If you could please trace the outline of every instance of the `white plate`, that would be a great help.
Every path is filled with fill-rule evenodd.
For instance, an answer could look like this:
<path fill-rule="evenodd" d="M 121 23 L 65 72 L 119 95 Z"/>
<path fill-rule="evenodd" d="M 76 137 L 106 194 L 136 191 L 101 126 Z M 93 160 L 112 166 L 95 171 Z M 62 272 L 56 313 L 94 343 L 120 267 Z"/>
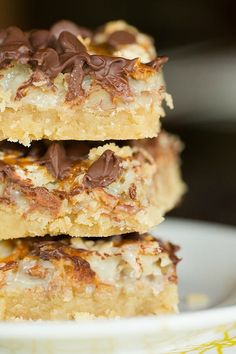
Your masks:
<path fill-rule="evenodd" d="M 218 225 L 174 219 L 169 219 L 155 230 L 155 234 L 180 245 L 181 249 L 179 254 L 183 259 L 179 266 L 181 305 L 182 311 L 179 315 L 159 317 L 152 316 L 129 319 L 101 320 L 70 322 L 30 322 L 0 323 L 0 354 L 25 354 L 29 353 L 40 354 L 65 354 L 80 353 L 85 354 L 100 353 L 127 354 L 202 353 L 236 353 L 236 229 Z M 186 300 L 192 294 L 199 294 L 199 296 L 208 300 L 198 304 L 209 307 L 209 309 L 198 311 L 189 311 Z"/>

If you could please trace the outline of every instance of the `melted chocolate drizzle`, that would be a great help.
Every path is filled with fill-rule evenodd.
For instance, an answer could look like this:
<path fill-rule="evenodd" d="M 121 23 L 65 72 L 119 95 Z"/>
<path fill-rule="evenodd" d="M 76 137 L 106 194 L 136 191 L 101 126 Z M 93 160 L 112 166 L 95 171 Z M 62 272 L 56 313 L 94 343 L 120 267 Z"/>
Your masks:
<path fill-rule="evenodd" d="M 17 99 L 20 99 L 26 88 L 43 77 L 49 81 L 55 78 L 60 72 L 68 74 L 68 92 L 66 98 L 67 101 L 72 101 L 83 96 L 84 92 L 82 85 L 83 80 L 86 75 L 90 75 L 99 84 L 113 95 L 128 97 L 131 95 L 128 82 L 128 77 L 134 70 L 138 59 L 131 59 L 101 55 L 92 55 L 88 53 L 86 48 L 82 42 L 77 38 L 78 35 L 84 38 L 93 36 L 92 32 L 69 21 L 61 21 L 52 26 L 50 30 L 34 30 L 28 33 L 25 33 L 17 27 L 9 27 L 0 32 L 0 68 L 4 67 L 14 60 L 22 64 L 29 64 L 32 68 L 34 72 L 28 82 L 23 85 L 24 90 L 17 95 Z M 116 31 L 109 36 L 107 44 L 114 46 L 132 43 L 135 43 L 135 36 L 127 31 Z M 165 57 L 160 57 L 155 60 L 147 64 L 142 64 L 157 71 L 167 60 Z"/>

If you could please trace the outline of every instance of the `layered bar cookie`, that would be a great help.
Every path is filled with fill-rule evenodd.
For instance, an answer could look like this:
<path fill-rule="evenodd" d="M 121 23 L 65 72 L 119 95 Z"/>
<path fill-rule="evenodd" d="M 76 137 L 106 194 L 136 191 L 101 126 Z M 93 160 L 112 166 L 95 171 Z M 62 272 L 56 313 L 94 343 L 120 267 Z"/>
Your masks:
<path fill-rule="evenodd" d="M 111 22 L 92 32 L 67 21 L 57 23 L 49 30 L 35 30 L 26 33 L 16 27 L 10 27 L 0 31 L 0 140 L 6 139 L 28 145 L 33 140 L 47 139 L 52 140 L 96 140 L 119 139 L 137 139 L 157 136 L 159 129 L 159 118 L 165 114 L 161 104 L 165 99 L 167 103 L 172 108 L 171 98 L 166 92 L 162 74 L 162 66 L 167 61 L 167 57 L 157 57 L 151 38 L 122 21 Z"/>
<path fill-rule="evenodd" d="M 179 258 L 175 255 L 176 247 L 169 243 L 163 243 L 148 235 L 131 234 L 126 236 L 118 236 L 99 239 L 73 238 L 62 236 L 55 239 L 49 237 L 41 238 L 30 238 L 2 241 L 0 243 L 0 320 L 22 319 L 65 320 L 84 318 L 127 316 L 172 313 L 176 312 L 178 303 L 176 265 Z"/>
<path fill-rule="evenodd" d="M 102 145 L 86 142 L 46 143 L 40 142 L 33 144 L 29 149 L 14 143 L 3 143 L 0 148 L 0 239 L 21 237 L 66 234 L 73 236 L 109 236 L 123 233 L 136 232 L 146 232 L 163 220 L 163 215 L 177 204 L 185 189 L 180 175 L 179 160 L 179 152 L 182 146 L 177 138 L 162 131 L 158 138 L 140 141 L 127 141 L 124 146 L 118 146 L 119 142 Z"/>

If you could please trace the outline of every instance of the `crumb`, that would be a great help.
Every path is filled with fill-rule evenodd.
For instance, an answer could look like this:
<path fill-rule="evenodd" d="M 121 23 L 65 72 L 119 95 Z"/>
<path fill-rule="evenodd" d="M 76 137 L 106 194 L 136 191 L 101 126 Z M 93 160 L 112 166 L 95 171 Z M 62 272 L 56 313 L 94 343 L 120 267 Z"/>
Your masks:
<path fill-rule="evenodd" d="M 191 293 L 186 296 L 185 301 L 189 309 L 194 310 L 206 309 L 208 307 L 209 303 L 209 298 L 206 294 L 200 293 Z"/>

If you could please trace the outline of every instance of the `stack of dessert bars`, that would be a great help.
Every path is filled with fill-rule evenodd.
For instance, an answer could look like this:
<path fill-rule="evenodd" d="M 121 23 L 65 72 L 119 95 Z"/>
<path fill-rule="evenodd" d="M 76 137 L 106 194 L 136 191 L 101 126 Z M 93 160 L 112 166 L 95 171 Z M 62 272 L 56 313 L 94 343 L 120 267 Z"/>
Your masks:
<path fill-rule="evenodd" d="M 151 38 L 122 21 L 110 22 L 94 31 L 79 26 L 69 21 L 60 21 L 47 30 L 42 29 L 25 32 L 16 27 L 9 27 L 0 31 L 0 260 L 0 319 L 33 319 L 55 320 L 159 314 L 176 312 L 178 303 L 176 265 L 178 259 L 175 246 L 165 241 L 161 241 L 150 235 L 150 230 L 162 221 L 164 214 L 178 203 L 184 191 L 184 184 L 181 179 L 179 154 L 181 149 L 181 144 L 178 138 L 160 130 L 160 118 L 164 116 L 163 101 L 172 106 L 171 96 L 166 93 L 162 73 L 162 67 L 168 58 L 157 56 Z"/>

